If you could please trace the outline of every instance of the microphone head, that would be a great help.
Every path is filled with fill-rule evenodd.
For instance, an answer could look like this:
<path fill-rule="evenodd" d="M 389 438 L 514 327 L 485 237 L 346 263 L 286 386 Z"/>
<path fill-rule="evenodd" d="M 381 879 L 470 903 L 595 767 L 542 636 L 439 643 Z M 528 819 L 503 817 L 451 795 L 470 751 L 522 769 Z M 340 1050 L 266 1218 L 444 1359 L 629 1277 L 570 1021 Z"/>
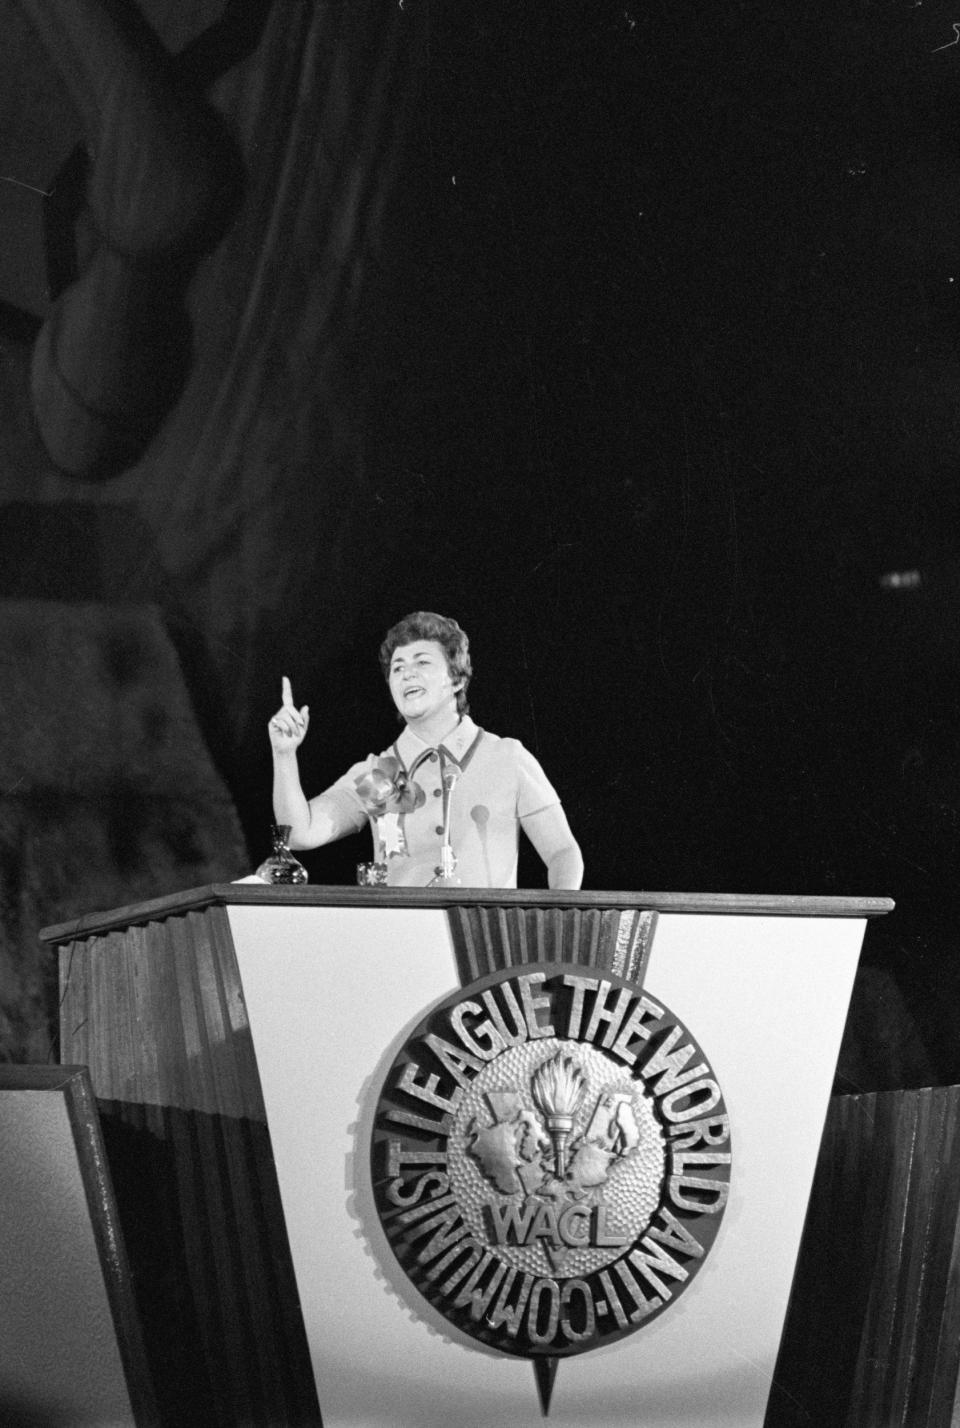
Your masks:
<path fill-rule="evenodd" d="M 460 772 L 458 768 L 448 766 L 444 770 L 442 777 L 442 782 L 445 789 L 449 791 L 453 788 L 459 777 Z"/>

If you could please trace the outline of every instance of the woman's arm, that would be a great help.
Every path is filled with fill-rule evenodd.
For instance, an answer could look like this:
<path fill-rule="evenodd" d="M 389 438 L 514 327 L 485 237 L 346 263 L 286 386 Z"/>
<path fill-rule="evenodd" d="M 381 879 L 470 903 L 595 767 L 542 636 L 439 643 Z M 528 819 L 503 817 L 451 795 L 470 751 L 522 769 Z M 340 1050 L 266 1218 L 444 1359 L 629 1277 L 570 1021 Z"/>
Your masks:
<path fill-rule="evenodd" d="M 290 827 L 288 847 L 301 850 L 321 846 L 339 835 L 337 822 L 322 795 L 308 801 L 303 792 L 298 768 L 297 751 L 305 736 L 309 725 L 309 707 L 295 708 L 289 679 L 285 675 L 282 680 L 282 706 L 268 723 L 268 730 L 273 756 L 273 806 L 275 823 Z"/>
<path fill-rule="evenodd" d="M 570 828 L 562 805 L 556 804 L 521 818 L 521 825 L 547 868 L 548 886 L 553 889 L 580 889 L 584 867 L 582 854 Z"/>

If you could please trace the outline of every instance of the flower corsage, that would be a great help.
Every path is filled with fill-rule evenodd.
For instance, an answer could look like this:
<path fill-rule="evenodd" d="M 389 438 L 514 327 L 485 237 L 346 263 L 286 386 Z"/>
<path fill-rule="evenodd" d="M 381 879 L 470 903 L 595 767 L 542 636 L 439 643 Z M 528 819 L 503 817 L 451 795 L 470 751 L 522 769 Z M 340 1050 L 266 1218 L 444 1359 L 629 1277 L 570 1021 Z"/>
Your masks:
<path fill-rule="evenodd" d="M 409 855 L 403 824 L 404 815 L 422 806 L 427 798 L 421 786 L 411 779 L 399 759 L 386 755 L 354 781 L 363 809 L 374 824 L 381 858 Z"/>

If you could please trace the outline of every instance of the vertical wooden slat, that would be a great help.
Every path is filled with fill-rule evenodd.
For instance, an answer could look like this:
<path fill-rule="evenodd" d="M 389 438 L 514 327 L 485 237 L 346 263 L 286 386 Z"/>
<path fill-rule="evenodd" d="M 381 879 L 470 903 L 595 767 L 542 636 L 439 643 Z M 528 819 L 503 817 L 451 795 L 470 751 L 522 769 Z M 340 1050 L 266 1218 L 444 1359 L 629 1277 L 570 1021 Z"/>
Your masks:
<path fill-rule="evenodd" d="M 615 950 L 621 924 L 622 910 L 609 909 L 602 914 L 602 927 L 598 957 L 596 965 L 613 970 L 615 958 Z"/>
<path fill-rule="evenodd" d="M 504 907 L 503 912 L 502 924 L 504 931 L 504 947 L 506 955 L 505 959 L 490 966 L 491 971 L 507 965 L 522 965 L 535 959 L 535 938 L 530 937 L 531 923 L 524 910 Z"/>
<path fill-rule="evenodd" d="M 574 908 L 563 921 L 563 960 L 577 963 L 580 945 L 583 939 L 583 914 L 580 909 Z"/>
<path fill-rule="evenodd" d="M 944 1279 L 943 1308 L 938 1332 L 929 1336 L 928 1343 L 932 1364 L 928 1371 L 930 1390 L 929 1422 L 932 1428 L 937 1421 L 936 1414 L 940 1414 L 942 1421 L 954 1425 L 960 1424 L 960 1373 L 956 1363 L 957 1327 L 960 1322 L 960 1214 L 956 1214 L 956 1199 L 944 1194 L 941 1201 L 944 1224 L 940 1244 L 945 1247 L 942 1269 Z M 949 1148 L 944 1158 L 948 1165 L 954 1165 L 960 1153 L 958 1145 L 958 1118 L 951 1118 Z"/>
<path fill-rule="evenodd" d="M 904 1344 L 905 1352 L 892 1357 L 886 1396 L 893 1404 L 902 1404 L 903 1422 L 929 1424 L 931 1382 L 930 1363 L 925 1352 L 927 1336 L 918 1332 L 912 1308 L 930 1295 L 942 1300 L 943 1288 L 938 1257 L 931 1251 L 942 1229 L 938 1223 L 941 1200 L 939 1180 L 943 1170 L 942 1153 L 931 1157 L 924 1152 L 932 1145 L 944 1147 L 943 1099 L 920 1095 L 916 1100 L 916 1113 L 912 1128 L 912 1153 L 901 1259 L 898 1271 L 899 1284 L 893 1332 Z"/>
<path fill-rule="evenodd" d="M 957 1167 L 960 1156 L 960 1115 L 954 1115 L 949 1097 L 929 1097 L 938 1114 L 940 1151 L 936 1164 L 937 1188 L 929 1229 L 929 1295 L 942 1306 L 938 1331 L 920 1335 L 918 1361 L 918 1381 L 927 1387 L 925 1422 L 932 1428 L 939 1419 L 957 1424 L 956 1395 L 960 1370 L 956 1346 L 949 1337 L 955 1336 L 960 1319 L 958 1292 L 960 1281 L 960 1217 L 957 1192 Z M 949 1409 L 949 1417 L 941 1417 Z"/>
<path fill-rule="evenodd" d="M 234 1257 L 235 1236 L 234 1187 L 226 1152 L 243 1109 L 244 1097 L 238 1085 L 237 1069 L 223 1007 L 221 961 L 222 951 L 217 938 L 219 915 L 218 909 L 199 934 L 195 913 L 164 926 L 182 936 L 197 973 L 204 1043 L 204 1059 L 212 1074 L 208 1083 L 209 1111 L 196 1119 L 204 1210 L 202 1218 L 189 1221 L 188 1229 L 194 1242 L 201 1225 L 209 1238 L 218 1312 L 215 1327 L 230 1387 L 225 1403 L 235 1414 L 257 1396 L 253 1376 L 256 1364 L 250 1352 L 250 1335 L 246 1332 L 248 1308 L 239 1269 Z M 215 1351 L 210 1328 L 203 1326 L 209 1354 Z"/>
<path fill-rule="evenodd" d="M 899 1300 L 903 1286 L 900 1275 L 907 1278 L 909 1250 L 913 1243 L 909 1235 L 908 1204 L 910 1181 L 915 1159 L 916 1103 L 913 1097 L 908 1101 L 882 1103 L 875 1127 L 897 1158 L 897 1173 L 883 1178 L 884 1194 L 863 1334 L 851 1400 L 876 1421 L 885 1411 L 889 1396 L 888 1375 L 912 1348 L 910 1337 L 895 1341 L 894 1327 L 898 1319 Z M 878 1343 L 887 1346 L 882 1362 L 875 1357 Z"/>
<path fill-rule="evenodd" d="M 585 965 L 592 965 L 598 953 L 601 928 L 601 914 L 598 909 L 588 909 L 586 915 L 589 931 L 589 939 L 584 939 L 579 950 L 578 960 Z"/>
<path fill-rule="evenodd" d="M 510 955 L 510 919 L 505 906 L 490 909 L 490 916 L 496 918 L 497 932 L 496 954 L 494 954 L 494 964 L 489 967 L 489 971 L 493 971 L 495 967 L 501 967 Z M 523 946 L 517 950 L 517 961 L 523 959 Z"/>

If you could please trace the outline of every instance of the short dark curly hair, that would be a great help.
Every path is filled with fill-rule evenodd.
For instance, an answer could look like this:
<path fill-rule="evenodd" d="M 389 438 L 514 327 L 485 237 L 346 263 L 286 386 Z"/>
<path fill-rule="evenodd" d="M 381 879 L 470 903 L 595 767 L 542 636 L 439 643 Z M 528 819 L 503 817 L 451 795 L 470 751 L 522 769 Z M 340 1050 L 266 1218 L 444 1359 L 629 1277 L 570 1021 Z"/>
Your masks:
<path fill-rule="evenodd" d="M 457 694 L 457 711 L 462 716 L 469 712 L 467 690 L 472 674 L 468 637 L 456 620 L 432 612 L 416 611 L 404 617 L 389 630 L 380 648 L 379 656 L 384 677 L 389 681 L 390 667 L 394 652 L 399 648 L 419 640 L 428 640 L 438 642 L 444 650 L 451 678 L 460 684 Z"/>

